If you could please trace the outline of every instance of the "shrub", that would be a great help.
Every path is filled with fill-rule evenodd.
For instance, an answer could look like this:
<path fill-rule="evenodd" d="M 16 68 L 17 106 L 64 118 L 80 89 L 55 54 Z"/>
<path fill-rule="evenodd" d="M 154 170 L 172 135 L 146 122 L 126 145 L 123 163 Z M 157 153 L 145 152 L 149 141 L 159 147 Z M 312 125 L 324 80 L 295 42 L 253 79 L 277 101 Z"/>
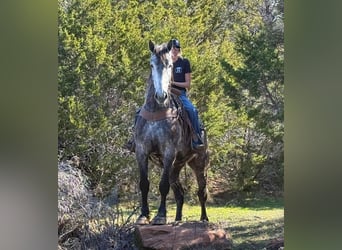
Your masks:
<path fill-rule="evenodd" d="M 123 225 L 119 226 L 119 218 L 123 218 L 118 209 L 110 207 L 108 204 L 98 199 L 93 195 L 93 191 L 89 189 L 88 178 L 83 174 L 81 170 L 76 167 L 70 162 L 58 163 L 58 249 L 129 249 L 136 249 L 133 244 L 133 226 L 128 224 L 130 216 Z M 137 212 L 134 209 L 133 213 Z"/>

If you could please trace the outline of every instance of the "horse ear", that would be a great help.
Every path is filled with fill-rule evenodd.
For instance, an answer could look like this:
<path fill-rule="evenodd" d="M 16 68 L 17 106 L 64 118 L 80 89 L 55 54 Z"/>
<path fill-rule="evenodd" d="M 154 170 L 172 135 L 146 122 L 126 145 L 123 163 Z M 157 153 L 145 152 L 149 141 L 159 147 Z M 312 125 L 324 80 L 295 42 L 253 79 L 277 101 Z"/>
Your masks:
<path fill-rule="evenodd" d="M 170 40 L 167 45 L 168 52 L 169 51 L 170 51 L 172 47 L 172 40 Z"/>
<path fill-rule="evenodd" d="M 155 47 L 153 42 L 150 40 L 149 41 L 149 48 L 151 52 L 154 52 L 154 47 Z"/>

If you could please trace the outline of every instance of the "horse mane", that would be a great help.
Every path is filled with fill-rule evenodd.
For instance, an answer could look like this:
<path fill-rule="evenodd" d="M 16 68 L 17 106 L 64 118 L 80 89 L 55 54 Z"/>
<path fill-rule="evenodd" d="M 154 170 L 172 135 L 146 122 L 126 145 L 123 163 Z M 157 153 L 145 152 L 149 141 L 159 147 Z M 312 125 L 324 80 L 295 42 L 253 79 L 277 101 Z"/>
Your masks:
<path fill-rule="evenodd" d="M 165 54 L 169 52 L 170 52 L 170 51 L 167 46 L 167 43 L 163 43 L 157 46 L 155 46 L 154 51 L 153 53 L 160 56 L 161 55 Z"/>
<path fill-rule="evenodd" d="M 155 47 L 153 53 L 157 58 L 160 63 L 160 61 L 165 65 L 167 62 L 168 64 L 168 61 L 166 57 L 167 53 L 171 52 L 170 51 L 167 46 L 167 43 L 163 43 L 163 44 L 156 46 Z"/>

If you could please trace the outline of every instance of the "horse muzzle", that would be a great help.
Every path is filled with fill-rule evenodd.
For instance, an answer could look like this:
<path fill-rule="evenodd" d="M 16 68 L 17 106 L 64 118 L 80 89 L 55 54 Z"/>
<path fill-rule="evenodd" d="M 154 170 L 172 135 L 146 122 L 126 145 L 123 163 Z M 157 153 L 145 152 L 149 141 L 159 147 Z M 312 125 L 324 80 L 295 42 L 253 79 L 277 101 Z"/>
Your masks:
<path fill-rule="evenodd" d="M 156 100 L 159 105 L 160 103 L 160 105 L 165 103 L 165 102 L 168 97 L 168 93 L 164 91 L 163 91 L 161 95 L 160 95 L 157 93 L 155 93 L 155 100 Z"/>

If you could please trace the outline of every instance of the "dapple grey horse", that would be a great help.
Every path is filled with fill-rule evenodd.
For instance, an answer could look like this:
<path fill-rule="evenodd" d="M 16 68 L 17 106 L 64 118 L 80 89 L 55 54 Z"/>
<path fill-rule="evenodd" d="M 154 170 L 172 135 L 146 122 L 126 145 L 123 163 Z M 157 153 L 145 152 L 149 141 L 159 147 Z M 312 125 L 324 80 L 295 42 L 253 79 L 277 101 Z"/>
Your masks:
<path fill-rule="evenodd" d="M 204 139 L 205 147 L 199 150 L 192 149 L 191 144 L 191 132 L 182 118 L 179 106 L 175 102 L 175 97 L 171 92 L 172 71 L 171 42 L 156 45 L 151 41 L 149 41 L 149 48 L 151 52 L 150 62 L 151 72 L 148 82 L 144 104 L 137 118 L 135 128 L 135 148 L 136 160 L 140 170 L 140 186 L 142 198 L 141 203 L 141 213 L 135 224 L 165 224 L 167 215 L 166 206 L 166 198 L 171 187 L 174 193 L 176 204 L 176 221 L 182 221 L 182 209 L 184 201 L 184 191 L 179 179 L 179 175 L 182 168 L 187 164 L 191 167 L 196 177 L 198 185 L 198 195 L 201 207 L 201 215 L 200 220 L 204 221 L 208 221 L 205 204 L 207 199 L 206 178 L 206 173 L 209 162 L 209 158 L 206 135 Z M 150 214 L 148 202 L 148 195 L 150 183 L 148 179 L 148 166 L 149 160 L 162 167 L 162 175 L 159 185 L 159 189 L 161 196 L 161 200 L 157 215 L 150 222 Z"/>

